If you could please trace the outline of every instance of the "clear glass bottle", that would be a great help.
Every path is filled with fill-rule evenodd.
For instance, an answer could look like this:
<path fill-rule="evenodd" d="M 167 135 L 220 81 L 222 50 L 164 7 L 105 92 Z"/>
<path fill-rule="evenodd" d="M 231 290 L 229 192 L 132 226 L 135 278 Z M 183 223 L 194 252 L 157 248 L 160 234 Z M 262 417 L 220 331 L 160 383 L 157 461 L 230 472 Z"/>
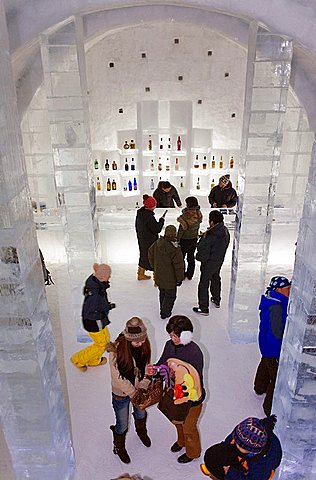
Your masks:
<path fill-rule="evenodd" d="M 123 191 L 127 191 L 128 187 L 127 189 L 127 184 L 126 180 L 124 180 L 123 189 Z"/>
<path fill-rule="evenodd" d="M 154 190 L 155 186 L 154 185 L 154 181 L 152 178 L 150 181 L 150 190 Z"/>

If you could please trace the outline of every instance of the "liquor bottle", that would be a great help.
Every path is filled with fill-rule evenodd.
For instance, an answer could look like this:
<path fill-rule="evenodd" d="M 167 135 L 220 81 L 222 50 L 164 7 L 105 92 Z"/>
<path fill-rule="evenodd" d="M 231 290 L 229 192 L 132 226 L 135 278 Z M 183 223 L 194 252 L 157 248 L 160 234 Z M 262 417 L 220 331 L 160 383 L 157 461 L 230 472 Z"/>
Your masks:
<path fill-rule="evenodd" d="M 158 170 L 158 171 L 162 171 L 162 166 L 161 159 L 159 156 Z"/>
<path fill-rule="evenodd" d="M 128 148 L 129 150 L 130 146 L 126 140 L 123 146 L 123 148 L 127 150 Z"/>
<path fill-rule="evenodd" d="M 138 209 L 139 208 L 139 204 L 136 200 L 135 205 L 135 209 Z"/>
<path fill-rule="evenodd" d="M 151 135 L 149 135 L 148 144 L 148 150 L 150 150 L 151 152 L 152 148 L 152 140 Z"/>
<path fill-rule="evenodd" d="M 196 187 L 197 190 L 200 190 L 200 179 L 198 176 Z"/>
<path fill-rule="evenodd" d="M 117 170 L 117 165 L 115 161 L 113 159 L 112 164 L 112 170 Z"/>
<path fill-rule="evenodd" d="M 126 172 L 127 171 L 129 170 L 128 160 L 126 157 L 125 162 L 124 168 Z"/>
<path fill-rule="evenodd" d="M 131 140 L 129 146 L 130 149 L 135 149 L 136 147 L 136 145 L 134 141 L 135 140 Z"/>
<path fill-rule="evenodd" d="M 130 169 L 133 171 L 135 171 L 135 164 L 133 156 L 131 160 L 131 165 Z"/>
<path fill-rule="evenodd" d="M 180 188 L 184 188 L 184 183 L 182 175 L 180 178 L 180 182 L 179 186 Z"/>
<path fill-rule="evenodd" d="M 104 167 L 107 172 L 110 168 L 109 162 L 107 158 L 106 160 L 105 165 Z"/>
<path fill-rule="evenodd" d="M 221 155 L 219 163 L 219 167 L 220 169 L 223 168 L 223 158 Z"/>
<path fill-rule="evenodd" d="M 178 157 L 176 157 L 175 162 L 175 168 L 174 166 L 175 171 L 178 171 L 179 169 L 179 161 Z"/>
<path fill-rule="evenodd" d="M 182 144 L 180 136 L 180 134 L 177 139 L 177 150 L 180 151 L 181 149 L 181 142 Z"/>
<path fill-rule="evenodd" d="M 159 147 L 162 151 L 163 149 L 163 139 L 161 136 L 160 141 L 160 145 Z"/>
<path fill-rule="evenodd" d="M 150 190 L 154 190 L 155 186 L 154 188 L 154 181 L 152 178 L 150 181 Z"/>
<path fill-rule="evenodd" d="M 101 184 L 100 177 L 97 177 L 96 181 L 97 191 L 101 191 Z"/>
<path fill-rule="evenodd" d="M 112 184 L 112 190 L 117 190 L 117 185 L 115 179 L 113 179 Z"/>
<path fill-rule="evenodd" d="M 127 184 L 126 180 L 124 180 L 123 189 L 123 191 L 127 191 Z"/>
<path fill-rule="evenodd" d="M 136 177 L 134 177 L 133 184 L 133 189 L 136 190 L 137 190 L 137 182 Z"/>
<path fill-rule="evenodd" d="M 233 156 L 231 156 L 230 161 L 230 168 L 233 169 L 234 167 L 234 160 Z"/>
<path fill-rule="evenodd" d="M 205 170 L 207 169 L 207 158 L 205 155 L 203 159 L 202 169 Z"/>
<path fill-rule="evenodd" d="M 167 157 L 166 162 L 166 171 L 170 171 L 170 161 L 169 157 Z"/>
<path fill-rule="evenodd" d="M 107 189 L 106 187 L 107 191 L 111 191 L 111 183 L 110 178 L 108 178 L 107 183 Z"/>
<path fill-rule="evenodd" d="M 216 167 L 216 163 L 215 156 L 212 156 L 211 168 L 215 169 Z"/>
<path fill-rule="evenodd" d="M 199 168 L 198 154 L 197 153 L 196 158 L 194 164 L 194 168 L 197 169 Z"/>
<path fill-rule="evenodd" d="M 133 185 L 130 179 L 128 182 L 128 190 L 131 191 L 133 190 Z"/>
<path fill-rule="evenodd" d="M 215 179 L 213 178 L 211 182 L 211 187 L 210 185 L 211 191 L 215 186 Z"/>
<path fill-rule="evenodd" d="M 99 169 L 99 163 L 97 159 L 95 159 L 94 164 L 94 169 L 97 170 Z"/>
<path fill-rule="evenodd" d="M 168 141 L 168 150 L 171 150 L 171 139 L 169 136 Z"/>
<path fill-rule="evenodd" d="M 153 171 L 154 171 L 155 167 L 154 166 L 154 161 L 152 158 L 150 165 L 150 170 Z"/>

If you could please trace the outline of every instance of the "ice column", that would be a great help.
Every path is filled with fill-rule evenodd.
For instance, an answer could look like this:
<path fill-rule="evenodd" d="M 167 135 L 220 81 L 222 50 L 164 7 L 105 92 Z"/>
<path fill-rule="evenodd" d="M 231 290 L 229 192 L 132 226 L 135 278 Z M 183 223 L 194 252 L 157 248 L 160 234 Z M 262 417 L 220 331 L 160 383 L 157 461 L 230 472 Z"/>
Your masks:
<path fill-rule="evenodd" d="M 288 207 L 289 216 L 291 220 L 297 222 L 301 217 L 307 181 L 314 135 L 310 129 L 307 117 L 304 109 L 300 106 L 288 105 L 285 118 L 280 168 L 276 196 L 276 201 L 278 205 Z"/>
<path fill-rule="evenodd" d="M 72 287 L 72 298 L 74 315 L 78 325 L 78 341 L 87 341 L 89 337 L 82 331 L 80 323 L 80 312 L 83 298 L 82 291 L 85 278 L 92 272 L 92 264 L 96 261 L 97 249 L 97 224 L 95 214 L 96 207 L 91 155 L 84 48 L 83 41 L 83 27 L 81 17 L 63 25 L 57 30 L 48 30 L 41 37 L 42 58 L 47 99 L 54 162 L 57 193 L 57 199 L 61 212 L 70 279 Z"/>
<path fill-rule="evenodd" d="M 56 208 L 56 192 L 53 157 L 50 136 L 48 116 L 45 93 L 43 89 L 39 90 L 31 102 L 21 123 L 23 145 L 29 184 L 33 205 L 33 209 L 39 212 L 45 209 L 52 209 Z"/>
<path fill-rule="evenodd" d="M 290 78 L 292 51 L 292 42 L 279 35 L 274 35 L 262 30 L 254 22 L 250 24 L 243 129 L 241 151 L 241 160 L 238 181 L 240 191 L 233 249 L 232 270 L 229 303 L 229 333 L 234 342 L 251 342 L 256 340 L 258 327 L 258 306 L 261 293 L 263 292 L 271 232 L 271 226 L 274 204 L 274 198 L 279 166 L 283 124 Z"/>
<path fill-rule="evenodd" d="M 316 359 L 316 144 L 314 143 L 312 154 L 312 158 L 302 217 L 300 224 L 290 301 L 288 318 L 284 336 L 276 387 L 274 395 L 273 411 L 278 417 L 278 432 L 282 445 L 284 455 L 282 465 L 279 470 L 280 477 L 289 480 L 311 480 L 316 478 Z"/>
<path fill-rule="evenodd" d="M 0 0 L 0 334 L 0 402 L 1 424 L 11 456 L 14 470 L 17 479 L 47 480 L 72 479 L 74 470 L 74 459 L 69 425 L 64 405 L 60 379 L 58 372 L 53 337 L 49 317 L 38 247 L 35 232 L 18 116 L 15 89 L 12 72 L 3 4 Z"/>

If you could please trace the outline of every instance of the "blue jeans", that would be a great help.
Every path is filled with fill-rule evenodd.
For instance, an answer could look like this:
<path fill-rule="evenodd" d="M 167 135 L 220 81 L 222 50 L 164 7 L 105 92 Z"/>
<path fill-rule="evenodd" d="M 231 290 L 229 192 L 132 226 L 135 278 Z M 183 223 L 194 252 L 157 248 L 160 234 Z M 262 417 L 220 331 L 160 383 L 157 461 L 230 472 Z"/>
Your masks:
<path fill-rule="evenodd" d="M 119 434 L 123 434 L 128 428 L 129 412 L 130 398 L 129 396 L 123 397 L 119 397 L 112 393 L 112 404 L 115 414 L 116 419 L 115 432 Z M 136 420 L 143 420 L 146 416 L 146 410 L 141 410 L 133 406 L 133 415 Z"/>

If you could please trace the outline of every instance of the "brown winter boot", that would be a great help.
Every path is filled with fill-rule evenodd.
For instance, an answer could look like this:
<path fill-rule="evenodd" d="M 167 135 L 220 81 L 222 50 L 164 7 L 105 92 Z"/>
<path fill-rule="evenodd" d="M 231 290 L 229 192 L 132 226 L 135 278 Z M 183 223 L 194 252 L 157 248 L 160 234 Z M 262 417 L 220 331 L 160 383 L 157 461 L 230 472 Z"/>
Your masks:
<path fill-rule="evenodd" d="M 119 434 L 115 432 L 115 426 L 113 425 L 109 427 L 112 430 L 113 434 L 113 443 L 114 447 L 113 449 L 113 453 L 118 455 L 120 459 L 123 463 L 127 464 L 131 462 L 130 458 L 126 450 L 125 445 L 125 440 L 127 432 L 127 429 L 123 434 Z"/>
<path fill-rule="evenodd" d="M 147 412 L 145 418 L 141 420 L 137 420 L 133 413 L 135 423 L 135 427 L 137 434 L 142 442 L 146 447 L 150 447 L 151 445 L 151 441 L 147 433 L 146 423 L 147 421 Z"/>
<path fill-rule="evenodd" d="M 151 277 L 145 274 L 145 269 L 139 266 L 138 268 L 137 275 L 137 280 L 147 280 L 151 278 Z"/>

